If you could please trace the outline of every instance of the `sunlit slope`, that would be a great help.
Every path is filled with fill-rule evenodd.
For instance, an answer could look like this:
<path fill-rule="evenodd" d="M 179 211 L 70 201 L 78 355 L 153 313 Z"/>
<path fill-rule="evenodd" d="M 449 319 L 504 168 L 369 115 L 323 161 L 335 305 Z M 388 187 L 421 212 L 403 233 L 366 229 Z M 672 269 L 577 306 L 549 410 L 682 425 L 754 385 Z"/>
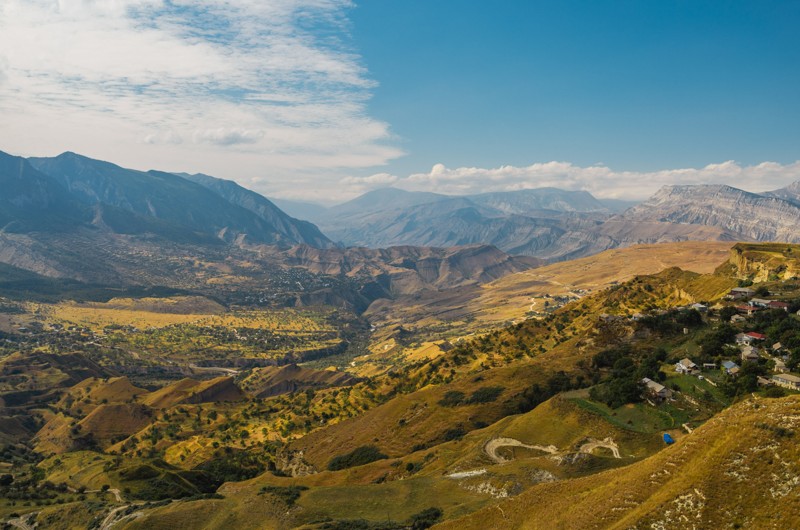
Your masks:
<path fill-rule="evenodd" d="M 539 485 L 499 505 L 441 525 L 442 529 L 451 528 L 462 530 L 493 528 L 557 529 L 588 528 L 628 529 L 633 528 L 797 528 L 800 523 L 800 449 L 795 440 L 800 423 L 800 397 L 793 396 L 778 400 L 750 399 L 723 412 L 700 428 L 654 456 L 625 468 L 609 471 L 583 478 Z"/>
<path fill-rule="evenodd" d="M 376 302 L 371 306 L 366 316 L 383 326 L 400 325 L 423 328 L 447 326 L 463 333 L 478 329 L 487 329 L 511 321 L 523 319 L 530 311 L 544 311 L 553 302 L 552 297 L 563 296 L 581 296 L 631 279 L 636 276 L 655 274 L 665 269 L 675 267 L 703 274 L 711 273 L 729 258 L 729 252 L 734 243 L 714 241 L 686 241 L 688 242 L 641 245 L 607 251 L 589 257 L 545 266 L 509 275 L 482 286 L 449 290 L 445 292 Z"/>

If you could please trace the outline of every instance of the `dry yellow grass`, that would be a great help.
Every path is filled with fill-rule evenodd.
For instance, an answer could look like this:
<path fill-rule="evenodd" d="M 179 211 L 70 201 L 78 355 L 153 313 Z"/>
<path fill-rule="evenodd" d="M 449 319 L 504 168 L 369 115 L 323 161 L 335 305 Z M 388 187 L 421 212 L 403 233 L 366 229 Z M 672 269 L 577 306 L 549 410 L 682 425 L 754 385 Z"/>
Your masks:
<path fill-rule="evenodd" d="M 200 297 L 176 297 L 160 299 L 114 299 L 106 303 L 92 302 L 88 303 L 66 302 L 55 304 L 28 304 L 30 313 L 35 314 L 47 322 L 85 327 L 95 331 L 101 331 L 108 326 L 131 326 L 142 329 L 151 328 L 161 328 L 174 325 L 189 324 L 217 327 L 269 329 L 274 331 L 291 332 L 327 331 L 332 329 L 318 312 L 289 309 L 236 311 L 227 313 L 219 304 Z"/>
<path fill-rule="evenodd" d="M 794 440 L 800 417 L 800 398 L 795 396 L 779 400 L 751 399 L 725 411 L 672 446 L 647 459 L 622 469 L 608 471 L 588 477 L 535 486 L 518 497 L 460 519 L 446 522 L 439 528 L 464 530 L 492 528 L 501 529 L 618 529 L 641 528 L 711 529 L 720 528 L 799 528 L 800 521 L 800 450 Z"/>
<path fill-rule="evenodd" d="M 730 242 L 688 242 L 643 245 L 611 250 L 589 257 L 551 265 L 510 275 L 483 286 L 481 293 L 474 304 L 479 308 L 475 316 L 480 321 L 488 323 L 522 318 L 531 309 L 542 311 L 547 296 L 563 296 L 581 290 L 594 292 L 631 279 L 637 276 L 655 274 L 665 269 L 675 267 L 703 274 L 712 273 L 717 267 L 728 259 L 730 251 L 734 244 Z"/>

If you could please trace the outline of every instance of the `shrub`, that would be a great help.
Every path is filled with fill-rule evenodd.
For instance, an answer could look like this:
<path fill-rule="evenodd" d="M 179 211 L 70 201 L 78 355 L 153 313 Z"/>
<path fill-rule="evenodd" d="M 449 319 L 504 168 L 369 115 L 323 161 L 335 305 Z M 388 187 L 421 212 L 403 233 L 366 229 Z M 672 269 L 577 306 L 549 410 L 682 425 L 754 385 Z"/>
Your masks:
<path fill-rule="evenodd" d="M 499 387 L 482 387 L 473 392 L 468 401 L 469 404 L 486 403 L 493 402 L 501 395 L 505 388 L 497 386 Z"/>
<path fill-rule="evenodd" d="M 783 397 L 787 394 L 783 388 L 775 386 L 771 386 L 765 390 L 764 395 L 770 398 L 778 398 Z"/>
<path fill-rule="evenodd" d="M 386 459 L 389 457 L 381 452 L 376 446 L 361 446 L 349 453 L 332 458 L 327 466 L 328 470 L 335 471 L 363 465 L 379 460 Z"/>
<path fill-rule="evenodd" d="M 463 392 L 457 391 L 448 391 L 438 403 L 442 406 L 449 407 L 454 407 L 463 404 L 466 396 Z"/>
<path fill-rule="evenodd" d="M 305 486 L 288 486 L 284 487 L 280 486 L 271 486 L 267 485 L 262 487 L 259 492 L 259 495 L 266 494 L 273 495 L 291 507 L 300 497 L 302 492 L 309 488 Z"/>
<path fill-rule="evenodd" d="M 431 507 L 411 516 L 409 520 L 410 528 L 413 530 L 424 530 L 431 527 L 439 521 L 443 514 L 442 510 L 436 507 Z"/>
<path fill-rule="evenodd" d="M 453 428 L 448 430 L 444 433 L 443 437 L 445 441 L 461 440 L 467 432 L 460 426 Z"/>

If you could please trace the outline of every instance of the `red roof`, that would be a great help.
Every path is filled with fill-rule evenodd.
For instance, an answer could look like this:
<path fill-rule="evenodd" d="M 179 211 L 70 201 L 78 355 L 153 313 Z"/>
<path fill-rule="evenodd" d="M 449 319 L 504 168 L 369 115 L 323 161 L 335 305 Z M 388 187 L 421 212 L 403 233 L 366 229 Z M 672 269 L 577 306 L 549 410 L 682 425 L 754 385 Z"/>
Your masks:
<path fill-rule="evenodd" d="M 762 340 L 766 339 L 766 335 L 760 333 L 754 332 L 747 332 L 746 335 L 753 338 L 758 340 Z"/>
<path fill-rule="evenodd" d="M 777 308 L 784 309 L 789 307 L 789 304 L 784 302 L 776 301 L 772 301 L 767 305 L 772 308 Z"/>

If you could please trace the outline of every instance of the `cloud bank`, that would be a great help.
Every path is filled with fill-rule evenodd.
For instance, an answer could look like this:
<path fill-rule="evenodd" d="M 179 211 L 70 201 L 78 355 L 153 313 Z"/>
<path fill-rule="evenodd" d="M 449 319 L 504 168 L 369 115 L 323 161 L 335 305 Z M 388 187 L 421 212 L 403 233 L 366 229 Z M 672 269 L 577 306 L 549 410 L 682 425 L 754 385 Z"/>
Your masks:
<path fill-rule="evenodd" d="M 364 178 L 346 179 L 342 182 L 356 186 L 360 192 L 390 185 L 411 191 L 428 191 L 456 195 L 462 195 L 493 191 L 512 191 L 531 188 L 552 187 L 570 190 L 585 190 L 600 198 L 628 199 L 636 200 L 645 198 L 665 185 L 726 184 L 749 191 L 759 192 L 780 188 L 800 179 L 800 161 L 784 165 L 772 162 L 765 162 L 755 165 L 740 165 L 732 160 L 699 168 L 670 169 L 649 172 L 617 171 L 603 165 L 583 167 L 566 162 L 536 163 L 525 167 L 505 166 L 490 169 L 473 167 L 448 168 L 441 164 L 435 165 L 429 172 L 413 174 L 403 178 L 383 173 Z"/>
<path fill-rule="evenodd" d="M 348 0 L 5 0 L 0 5 L 0 149 L 23 155 L 52 155 L 67 149 L 135 168 L 209 172 L 247 184 L 259 180 L 278 190 L 326 178 L 335 185 L 343 171 L 382 165 L 403 153 L 392 145 L 388 125 L 369 116 L 365 108 L 374 84 L 349 42 L 347 12 L 354 6 Z"/>

